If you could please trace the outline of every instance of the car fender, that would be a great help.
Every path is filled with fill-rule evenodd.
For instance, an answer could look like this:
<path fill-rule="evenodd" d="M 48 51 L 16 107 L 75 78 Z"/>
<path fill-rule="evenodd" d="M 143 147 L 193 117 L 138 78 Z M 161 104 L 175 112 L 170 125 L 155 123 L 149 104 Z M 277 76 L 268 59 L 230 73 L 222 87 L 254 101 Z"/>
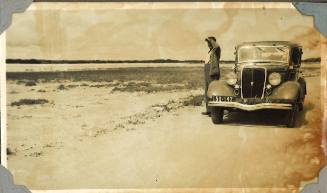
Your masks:
<path fill-rule="evenodd" d="M 207 95 L 210 98 L 212 98 L 212 96 L 232 96 L 234 95 L 233 90 L 230 86 L 228 86 L 226 82 L 222 80 L 215 80 L 210 83 L 208 88 Z"/>
<path fill-rule="evenodd" d="M 285 82 L 278 87 L 274 89 L 270 97 L 270 98 L 275 99 L 286 99 L 297 100 L 300 92 L 301 90 L 300 84 L 296 81 L 288 81 L 286 82 Z"/>

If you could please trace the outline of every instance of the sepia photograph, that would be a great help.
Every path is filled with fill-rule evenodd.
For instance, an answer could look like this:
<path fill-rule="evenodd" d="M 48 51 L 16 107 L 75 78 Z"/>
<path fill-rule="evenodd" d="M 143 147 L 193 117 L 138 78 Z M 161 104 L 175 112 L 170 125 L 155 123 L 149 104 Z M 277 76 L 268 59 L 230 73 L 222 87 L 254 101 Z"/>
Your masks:
<path fill-rule="evenodd" d="M 322 123 L 324 110 L 324 84 L 321 42 L 324 38 L 315 27 L 313 17 L 303 15 L 290 3 L 282 3 L 277 6 L 267 3 L 47 3 L 33 3 L 24 13 L 14 14 L 11 26 L 6 30 L 7 148 L 7 165 L 17 183 L 34 190 L 90 189 L 152 188 L 276 188 L 297 189 L 315 180 L 320 170 L 326 163 L 323 145 Z"/>

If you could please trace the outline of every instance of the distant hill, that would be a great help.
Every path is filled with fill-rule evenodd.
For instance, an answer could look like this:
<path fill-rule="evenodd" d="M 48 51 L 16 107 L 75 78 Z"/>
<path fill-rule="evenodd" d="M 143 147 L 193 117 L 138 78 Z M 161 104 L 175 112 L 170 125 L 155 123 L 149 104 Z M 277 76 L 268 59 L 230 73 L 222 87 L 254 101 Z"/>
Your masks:
<path fill-rule="evenodd" d="M 302 62 L 321 62 L 321 58 L 320 57 L 318 58 L 311 58 L 303 59 Z"/>
<path fill-rule="evenodd" d="M 35 59 L 7 59 L 6 62 L 8 64 L 95 64 L 116 63 L 204 63 L 204 61 L 202 60 L 183 60 L 167 59 L 163 59 L 143 60 L 55 60 Z M 301 61 L 305 62 L 320 62 L 322 58 L 308 58 Z M 231 60 L 221 60 L 220 63 L 231 64 L 235 62 Z"/>
<path fill-rule="evenodd" d="M 205 61 L 199 60 L 184 60 L 164 59 L 144 60 L 53 60 L 33 59 L 7 59 L 6 62 L 8 64 L 88 64 L 95 63 L 93 64 L 110 63 L 201 63 Z"/>

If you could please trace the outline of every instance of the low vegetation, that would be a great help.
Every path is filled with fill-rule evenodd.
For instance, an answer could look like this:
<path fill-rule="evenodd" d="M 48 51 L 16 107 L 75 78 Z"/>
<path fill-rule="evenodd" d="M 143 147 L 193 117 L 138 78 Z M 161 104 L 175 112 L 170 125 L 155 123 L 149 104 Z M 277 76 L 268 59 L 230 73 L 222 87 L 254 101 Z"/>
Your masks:
<path fill-rule="evenodd" d="M 64 87 L 66 86 L 62 84 L 58 86 L 59 91 L 60 90 L 64 90 L 68 88 Z"/>
<path fill-rule="evenodd" d="M 19 85 L 32 86 L 36 86 L 37 85 L 37 81 L 33 79 L 18 79 L 16 83 Z"/>
<path fill-rule="evenodd" d="M 12 101 L 11 106 L 16 106 L 29 105 L 33 105 L 42 104 L 49 103 L 49 101 L 45 99 L 21 99 L 18 101 L 13 102 Z"/>
<path fill-rule="evenodd" d="M 29 81 L 25 83 L 25 86 L 36 86 L 37 85 L 35 81 Z"/>
<path fill-rule="evenodd" d="M 123 92 L 144 92 L 149 93 L 166 91 L 170 91 L 184 89 L 187 87 L 183 84 L 155 84 L 148 82 L 128 82 L 114 87 L 112 90 L 112 92 L 118 92 L 116 91 Z"/>
<path fill-rule="evenodd" d="M 197 95 L 193 96 L 193 95 L 183 101 L 184 106 L 201 106 L 204 99 L 204 95 Z"/>

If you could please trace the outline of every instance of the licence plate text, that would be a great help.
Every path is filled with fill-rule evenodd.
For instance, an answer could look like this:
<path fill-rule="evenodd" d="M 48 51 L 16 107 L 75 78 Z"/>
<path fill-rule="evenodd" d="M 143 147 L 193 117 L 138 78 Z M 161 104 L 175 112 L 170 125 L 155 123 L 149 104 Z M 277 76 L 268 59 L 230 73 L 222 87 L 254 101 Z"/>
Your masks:
<path fill-rule="evenodd" d="M 217 102 L 233 102 L 234 101 L 234 97 L 230 96 L 213 96 L 212 99 L 212 101 Z"/>

